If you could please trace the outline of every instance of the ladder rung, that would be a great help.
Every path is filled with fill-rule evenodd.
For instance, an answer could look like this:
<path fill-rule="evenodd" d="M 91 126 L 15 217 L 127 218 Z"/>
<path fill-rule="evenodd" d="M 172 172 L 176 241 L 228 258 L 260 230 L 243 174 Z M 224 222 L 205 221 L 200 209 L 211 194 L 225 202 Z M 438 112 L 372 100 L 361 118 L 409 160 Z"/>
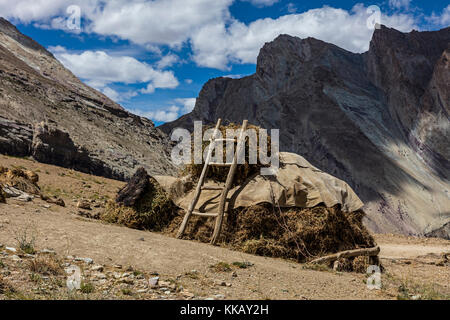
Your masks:
<path fill-rule="evenodd" d="M 221 138 L 217 139 L 213 139 L 216 141 L 220 141 L 218 142 L 224 141 L 228 141 L 237 142 L 237 139 L 235 138 L 231 139 L 233 138 Z"/>
<path fill-rule="evenodd" d="M 202 190 L 223 190 L 223 187 L 215 186 L 206 186 L 202 187 Z"/>
<path fill-rule="evenodd" d="M 230 166 L 233 164 L 231 163 L 209 163 L 210 166 Z"/>
<path fill-rule="evenodd" d="M 219 215 L 216 213 L 209 213 L 201 212 L 193 211 L 192 214 L 195 215 L 207 217 L 216 217 Z"/>

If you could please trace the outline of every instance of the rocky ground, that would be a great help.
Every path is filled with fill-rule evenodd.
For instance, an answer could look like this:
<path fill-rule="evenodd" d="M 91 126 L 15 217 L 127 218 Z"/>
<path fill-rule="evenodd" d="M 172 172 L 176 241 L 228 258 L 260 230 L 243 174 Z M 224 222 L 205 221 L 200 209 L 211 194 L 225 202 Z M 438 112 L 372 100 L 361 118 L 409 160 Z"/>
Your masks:
<path fill-rule="evenodd" d="M 19 167 L 37 171 L 40 179 L 38 183 L 44 193 L 62 198 L 65 203 L 65 208 L 36 198 L 28 202 L 7 198 L 7 204 L 0 204 L 0 299 L 450 299 L 450 265 L 443 252 L 450 253 L 450 241 L 431 238 L 418 238 L 393 235 L 376 235 L 376 239 L 381 248 L 381 260 L 385 269 L 381 277 L 382 285 L 381 290 L 368 290 L 367 285 L 367 275 L 355 273 L 341 273 L 319 266 L 314 267 L 290 261 L 250 255 L 198 242 L 179 240 L 156 233 L 141 231 L 104 223 L 91 218 L 99 213 L 107 200 L 113 197 L 123 183 L 25 159 L 0 156 L 0 165 L 7 167 Z M 67 287 L 68 271 L 79 266 L 82 280 L 80 289 L 69 291 Z"/>

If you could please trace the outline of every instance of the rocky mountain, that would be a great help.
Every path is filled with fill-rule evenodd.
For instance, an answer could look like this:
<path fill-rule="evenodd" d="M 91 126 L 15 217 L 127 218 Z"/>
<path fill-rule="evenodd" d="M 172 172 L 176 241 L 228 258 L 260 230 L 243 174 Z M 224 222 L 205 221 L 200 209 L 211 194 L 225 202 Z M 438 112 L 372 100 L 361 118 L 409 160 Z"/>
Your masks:
<path fill-rule="evenodd" d="M 438 234 L 449 238 L 450 204 L 449 185 L 450 173 L 450 28 L 437 31 L 404 33 L 383 26 L 374 32 L 369 51 L 362 54 L 351 53 L 334 45 L 312 38 L 302 39 L 282 34 L 273 41 L 264 45 L 258 56 L 256 74 L 240 79 L 220 78 L 209 80 L 202 89 L 192 112 L 171 123 L 159 127 L 168 134 L 176 127 L 192 129 L 194 120 L 200 120 L 211 125 L 220 117 L 226 121 L 239 123 L 244 119 L 268 129 L 280 129 L 280 149 L 300 154 L 317 167 L 348 182 L 366 204 L 367 224 L 372 230 L 379 232 L 398 232 L 406 234 Z"/>
<path fill-rule="evenodd" d="M 173 173 L 175 169 L 171 163 L 169 153 L 169 141 L 166 135 L 156 128 L 150 120 L 131 114 L 99 92 L 84 84 L 68 70 L 49 52 L 35 41 L 21 33 L 5 19 L 0 18 L 0 153 L 17 156 L 33 156 L 37 161 L 76 169 L 84 172 L 121 179 L 127 178 L 140 166 L 145 167 L 150 173 L 157 174 Z"/>

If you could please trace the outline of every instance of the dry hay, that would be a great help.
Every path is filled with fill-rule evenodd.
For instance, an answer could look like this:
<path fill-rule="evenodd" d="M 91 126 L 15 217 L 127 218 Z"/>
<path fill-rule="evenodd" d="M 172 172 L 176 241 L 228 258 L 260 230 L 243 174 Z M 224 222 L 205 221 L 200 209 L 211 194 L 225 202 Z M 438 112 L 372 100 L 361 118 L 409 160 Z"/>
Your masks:
<path fill-rule="evenodd" d="M 269 204 L 261 204 L 250 207 L 233 209 L 225 218 L 218 245 L 247 253 L 270 257 L 276 257 L 290 259 L 300 262 L 310 261 L 317 257 L 359 248 L 370 248 L 375 246 L 374 240 L 362 223 L 364 212 L 360 211 L 348 213 L 341 210 L 341 206 L 337 205 L 331 208 L 321 205 L 311 208 L 277 208 Z M 110 201 L 101 218 L 106 221 L 120 224 L 133 228 L 157 231 L 173 236 L 177 233 L 185 212 L 175 206 L 155 179 L 150 178 L 148 187 L 132 207 L 127 207 Z M 204 242 L 209 242 L 213 232 L 215 219 L 196 216 L 192 216 L 187 226 L 184 238 Z M 361 271 L 366 267 L 368 261 L 359 258 L 346 261 L 340 261 L 342 269 L 346 271 L 352 270 Z"/>
<path fill-rule="evenodd" d="M 39 176 L 34 172 L 29 170 L 25 170 L 17 168 L 8 169 L 4 167 L 0 167 L 0 184 L 9 185 L 7 186 L 13 187 L 23 192 L 30 194 L 39 195 L 41 192 L 39 186 L 36 184 L 39 180 Z"/>
<path fill-rule="evenodd" d="M 245 148 L 245 164 L 241 164 L 237 166 L 236 172 L 234 177 L 233 186 L 240 185 L 249 177 L 260 172 L 260 168 L 268 166 L 269 165 L 264 165 L 259 162 L 259 156 L 256 164 L 249 164 L 249 139 L 246 137 Z M 209 166 L 206 178 L 210 178 L 217 182 L 225 182 L 229 171 L 229 167 Z M 204 164 L 194 164 L 194 159 L 192 159 L 192 163 L 185 166 L 179 174 L 183 176 L 189 174 L 196 180 L 200 177 Z M 226 126 L 220 126 L 220 130 L 222 134 L 223 138 L 233 138 L 231 137 L 226 137 L 226 129 L 234 129 L 237 135 L 239 134 L 241 126 L 232 123 Z M 257 141 L 257 150 L 259 155 L 259 149 L 260 144 L 259 137 L 259 133 L 260 127 L 248 124 L 246 129 L 253 129 L 256 131 Z M 270 156 L 271 148 L 271 139 L 269 135 L 267 138 L 267 148 L 268 156 Z M 209 147 L 209 141 L 203 141 L 202 146 L 202 154 L 206 153 L 205 149 Z M 226 142 L 223 145 L 223 161 L 226 162 Z M 214 128 L 214 126 L 205 126 L 203 129 L 203 133 L 209 129 Z M 194 142 L 192 142 L 192 155 L 194 151 Z M 234 149 L 236 152 L 237 143 L 236 141 L 234 144 Z"/>
<path fill-rule="evenodd" d="M 108 202 L 105 209 L 100 215 L 100 219 L 110 223 L 114 223 L 126 226 L 131 228 L 145 230 L 159 231 L 163 228 L 173 219 L 175 207 L 174 205 L 165 192 L 154 179 L 150 177 L 148 185 L 143 191 L 139 198 L 135 200 L 132 206 L 126 206 L 122 204 L 111 201 Z"/>
<path fill-rule="evenodd" d="M 274 208 L 268 204 L 264 204 L 234 210 L 225 220 L 222 233 L 218 244 L 248 253 L 265 256 L 287 258 L 302 262 L 308 261 L 316 257 L 352 249 L 373 247 L 375 244 L 374 240 L 362 223 L 364 213 L 361 211 L 346 213 L 341 210 L 339 205 L 329 208 L 322 206 L 311 208 Z M 193 217 L 188 225 L 185 238 L 205 242 L 209 242 L 214 226 L 214 220 L 201 217 Z M 171 225 L 164 231 L 174 235 L 181 220 L 181 215 L 171 222 Z"/>

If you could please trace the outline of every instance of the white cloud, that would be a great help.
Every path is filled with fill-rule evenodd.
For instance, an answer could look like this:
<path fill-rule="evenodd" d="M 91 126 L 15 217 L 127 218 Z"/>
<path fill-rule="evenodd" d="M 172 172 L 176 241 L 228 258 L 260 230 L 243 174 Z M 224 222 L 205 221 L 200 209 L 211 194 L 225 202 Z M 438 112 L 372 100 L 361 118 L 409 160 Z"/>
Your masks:
<path fill-rule="evenodd" d="M 183 107 L 183 114 L 189 113 L 190 112 L 194 109 L 196 101 L 196 98 L 178 98 L 180 99 L 175 99 L 175 102 L 182 105 Z"/>
<path fill-rule="evenodd" d="M 260 7 L 271 6 L 275 3 L 279 2 L 279 0 L 242 0 L 240 1 L 249 2 L 255 6 Z"/>
<path fill-rule="evenodd" d="M 166 108 L 162 108 L 157 110 L 130 109 L 129 111 L 133 113 L 150 119 L 155 121 L 162 122 L 168 122 L 173 121 L 177 119 L 181 116 L 192 111 L 195 105 L 196 98 L 179 98 L 174 100 L 174 104 Z"/>
<path fill-rule="evenodd" d="M 166 109 L 162 109 L 154 111 L 146 111 L 135 109 L 128 110 L 131 112 L 140 116 L 148 118 L 155 121 L 163 122 L 167 122 L 172 121 L 177 119 L 178 117 L 179 108 L 176 106 L 171 106 Z"/>
<path fill-rule="evenodd" d="M 223 77 L 235 79 L 238 79 L 244 77 L 244 75 L 240 74 L 226 74 L 228 75 L 224 75 Z"/>
<path fill-rule="evenodd" d="M 193 80 L 191 79 L 186 79 L 184 80 L 186 84 L 192 84 L 193 82 Z"/>
<path fill-rule="evenodd" d="M 173 54 L 169 54 L 165 56 L 161 59 L 161 60 L 156 63 L 158 64 L 156 64 L 159 69 L 163 69 L 169 67 L 170 67 L 179 62 L 180 60 L 178 56 Z"/>
<path fill-rule="evenodd" d="M 442 13 L 440 15 L 436 15 L 434 12 L 427 20 L 436 25 L 439 26 L 445 27 L 450 25 L 450 5 L 447 6 L 447 7 L 443 9 Z"/>
<path fill-rule="evenodd" d="M 76 1 L 64 0 L 55 0 L 51 1 L 45 0 L 18 0 L 14 1 L 8 0 L 0 0 L 0 11 L 3 16 L 8 19 L 12 19 L 20 21 L 24 23 L 28 23 L 32 21 L 48 21 L 50 17 L 62 14 L 63 10 Z"/>
<path fill-rule="evenodd" d="M 203 26 L 211 23 L 215 21 L 223 21 L 229 18 L 229 13 L 228 8 L 234 0 L 216 0 L 212 1 L 208 0 L 160 0 L 150 1 L 134 0 L 130 1 L 120 0 L 105 2 L 103 6 L 99 6 L 95 12 L 91 14 L 92 23 L 89 28 L 92 32 L 104 35 L 117 36 L 120 38 L 130 40 L 139 44 L 164 44 L 172 46 L 179 46 L 189 39 L 191 34 Z"/>
<path fill-rule="evenodd" d="M 241 63 L 255 63 L 259 50 L 266 42 L 271 41 L 280 34 L 287 34 L 303 38 L 314 37 L 337 45 L 352 52 L 362 52 L 367 51 L 373 31 L 367 27 L 367 20 L 370 15 L 366 12 L 367 8 L 360 4 L 355 6 L 351 11 L 329 7 L 314 9 L 302 13 L 282 16 L 277 19 L 268 18 L 256 20 L 248 25 L 235 20 L 228 26 L 221 22 L 206 26 L 193 35 L 192 42 L 195 62 L 200 66 L 209 67 L 227 70 L 230 62 Z M 381 23 L 403 31 L 409 31 L 415 27 L 415 21 L 412 16 L 404 14 L 395 14 L 390 16 L 382 15 Z"/>
<path fill-rule="evenodd" d="M 99 87 L 98 90 L 99 90 L 104 94 L 111 99 L 116 102 L 121 102 L 126 101 L 138 95 L 139 94 L 135 91 L 131 91 L 119 92 L 107 86 L 103 87 Z"/>
<path fill-rule="evenodd" d="M 411 0 L 389 0 L 389 5 L 391 8 L 398 9 L 403 9 L 401 8 L 407 9 L 409 8 Z"/>
<path fill-rule="evenodd" d="M 151 93 L 157 88 L 174 88 L 178 86 L 179 82 L 171 71 L 166 71 L 156 70 L 146 63 L 138 61 L 137 59 L 127 56 L 112 56 L 103 51 L 85 51 L 81 53 L 71 53 L 59 46 L 50 48 L 58 59 L 70 70 L 79 77 L 87 81 L 88 84 L 98 89 L 102 89 L 107 85 L 111 83 L 140 84 L 147 84 L 147 88 L 145 93 Z"/>
<path fill-rule="evenodd" d="M 287 11 L 292 14 L 292 13 L 296 13 L 298 9 L 297 10 L 297 6 L 293 3 L 288 3 L 287 7 Z"/>

